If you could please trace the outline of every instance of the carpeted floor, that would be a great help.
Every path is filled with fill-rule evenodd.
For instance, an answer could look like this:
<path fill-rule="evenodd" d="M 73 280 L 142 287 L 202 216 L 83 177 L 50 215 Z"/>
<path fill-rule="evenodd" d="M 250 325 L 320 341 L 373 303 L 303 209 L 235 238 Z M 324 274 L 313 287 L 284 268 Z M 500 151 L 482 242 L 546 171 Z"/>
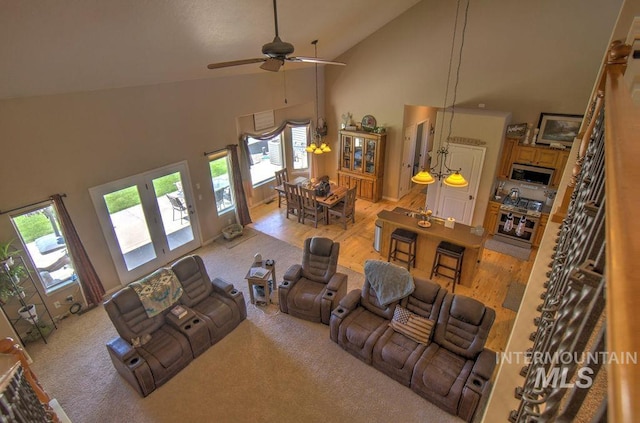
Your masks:
<path fill-rule="evenodd" d="M 347 353 L 329 339 L 329 326 L 304 321 L 279 312 L 277 305 L 259 307 L 247 304 L 248 318 L 231 333 L 196 359 L 176 376 L 149 396 L 143 399 L 121 378 L 112 366 L 104 344 L 117 334 L 103 308 L 98 307 L 80 316 L 72 316 L 60 322 L 59 329 L 52 334 L 48 344 L 38 343 L 28 344 L 28 350 L 34 360 L 33 369 L 46 390 L 58 400 L 73 422 L 306 422 L 461 422 L 393 380 Z M 216 243 L 197 251 L 204 259 L 210 276 L 224 278 L 243 291 L 247 303 L 249 298 L 244 277 L 255 253 L 275 260 L 278 279 L 290 265 L 301 261 L 302 250 L 258 232 L 256 236 L 230 249 Z M 340 267 L 349 277 L 349 290 L 360 287 L 364 281 L 362 275 Z"/>
<path fill-rule="evenodd" d="M 484 247 L 488 249 L 512 256 L 525 261 L 529 260 L 531 252 L 531 248 L 525 248 L 503 242 L 490 238 L 485 241 Z"/>

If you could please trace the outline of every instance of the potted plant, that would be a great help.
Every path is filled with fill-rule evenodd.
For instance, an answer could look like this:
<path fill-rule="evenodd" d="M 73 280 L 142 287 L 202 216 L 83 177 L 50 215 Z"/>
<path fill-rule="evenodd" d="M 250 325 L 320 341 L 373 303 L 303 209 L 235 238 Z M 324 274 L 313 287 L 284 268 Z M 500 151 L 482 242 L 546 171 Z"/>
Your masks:
<path fill-rule="evenodd" d="M 14 239 L 7 242 L 0 243 L 0 265 L 4 267 L 4 269 L 0 270 L 0 302 L 6 303 L 9 297 L 16 294 L 15 288 L 20 280 L 27 275 L 27 269 L 21 264 L 16 263 L 14 257 L 21 251 L 13 246 Z"/>

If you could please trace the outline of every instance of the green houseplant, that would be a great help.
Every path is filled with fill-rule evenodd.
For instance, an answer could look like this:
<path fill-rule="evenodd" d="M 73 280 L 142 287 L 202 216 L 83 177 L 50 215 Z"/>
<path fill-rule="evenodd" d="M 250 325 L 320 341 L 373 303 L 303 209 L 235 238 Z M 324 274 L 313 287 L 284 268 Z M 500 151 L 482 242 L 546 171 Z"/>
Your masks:
<path fill-rule="evenodd" d="M 22 264 L 18 264 L 13 258 L 21 251 L 13 245 L 14 239 L 7 242 L 0 243 L 0 263 L 3 268 L 0 272 L 0 302 L 6 303 L 9 297 L 16 294 L 14 287 L 14 282 L 18 282 L 27 275 L 27 269 Z"/>

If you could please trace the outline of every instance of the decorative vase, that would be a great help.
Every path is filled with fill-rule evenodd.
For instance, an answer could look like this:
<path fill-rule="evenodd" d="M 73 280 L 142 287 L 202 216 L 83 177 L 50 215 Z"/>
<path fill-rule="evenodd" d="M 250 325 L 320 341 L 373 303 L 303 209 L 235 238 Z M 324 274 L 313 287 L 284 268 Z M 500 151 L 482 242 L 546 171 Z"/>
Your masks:
<path fill-rule="evenodd" d="M 26 320 L 33 325 L 37 324 L 38 320 L 38 318 L 35 304 L 28 304 L 28 305 L 21 307 L 18 311 L 18 315 L 19 313 L 20 317 Z"/>

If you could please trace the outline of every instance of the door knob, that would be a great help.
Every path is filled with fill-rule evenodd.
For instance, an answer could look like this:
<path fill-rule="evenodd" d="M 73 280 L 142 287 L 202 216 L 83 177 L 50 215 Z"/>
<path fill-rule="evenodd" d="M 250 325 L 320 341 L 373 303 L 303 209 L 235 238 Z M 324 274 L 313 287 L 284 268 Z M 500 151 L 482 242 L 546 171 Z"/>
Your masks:
<path fill-rule="evenodd" d="M 473 200 L 475 198 L 471 195 L 469 195 L 469 200 Z"/>

